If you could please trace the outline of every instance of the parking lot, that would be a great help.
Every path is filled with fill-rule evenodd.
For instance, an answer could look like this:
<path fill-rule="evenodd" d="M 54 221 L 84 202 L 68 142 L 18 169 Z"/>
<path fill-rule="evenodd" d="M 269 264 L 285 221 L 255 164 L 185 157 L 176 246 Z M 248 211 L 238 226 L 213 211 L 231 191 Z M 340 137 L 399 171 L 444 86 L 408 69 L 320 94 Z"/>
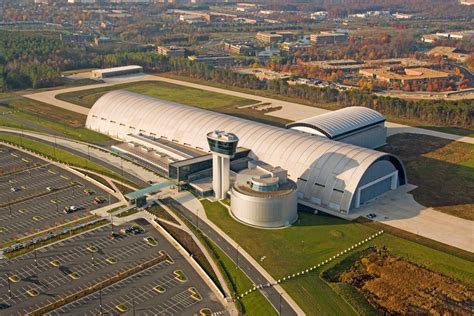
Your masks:
<path fill-rule="evenodd" d="M 189 313 L 193 314 L 206 307 L 214 311 L 222 311 L 222 307 L 202 280 L 182 256 L 145 220 L 138 220 L 133 224 L 142 226 L 145 232 L 138 234 L 119 232 L 119 227 L 114 227 L 110 224 L 49 246 L 12 260 L 7 260 L 0 263 L 0 310 L 0 314 L 25 314 L 83 289 L 93 286 L 98 283 L 159 256 L 163 256 L 162 249 L 168 254 L 172 260 L 163 261 L 88 296 L 83 297 L 52 312 L 51 314 L 100 314 L 100 301 L 103 313 L 119 314 L 119 308 L 125 309 L 125 313 L 132 312 L 134 305 L 136 312 L 140 315 Z M 185 281 L 179 280 L 176 271 L 185 275 Z M 152 237 L 153 243 L 146 242 L 145 237 Z M 111 236 L 114 231 L 115 237 Z"/>
<path fill-rule="evenodd" d="M 8 147 L 0 146 L 0 244 L 49 228 L 75 220 L 88 215 L 89 211 L 103 206 L 109 203 L 115 203 L 117 199 L 98 187 L 72 173 L 32 156 Z M 65 209 L 72 206 L 77 207 L 73 212 L 65 213 Z"/>

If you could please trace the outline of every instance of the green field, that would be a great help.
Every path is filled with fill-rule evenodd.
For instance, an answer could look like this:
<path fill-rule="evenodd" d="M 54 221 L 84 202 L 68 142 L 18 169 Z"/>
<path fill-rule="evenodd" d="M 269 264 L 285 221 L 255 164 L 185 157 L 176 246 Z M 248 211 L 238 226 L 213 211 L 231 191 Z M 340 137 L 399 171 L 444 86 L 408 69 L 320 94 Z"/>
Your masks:
<path fill-rule="evenodd" d="M 86 116 L 55 107 L 36 101 L 24 98 L 21 98 L 9 101 L 0 106 L 0 126 L 9 127 L 18 129 L 31 130 L 54 135 L 62 136 L 99 145 L 103 145 L 111 142 L 111 139 L 107 136 L 88 129 L 84 127 Z"/>
<path fill-rule="evenodd" d="M 274 230 L 265 230 L 253 228 L 237 222 L 231 218 L 226 208 L 219 203 L 202 200 L 208 218 L 235 240 L 249 253 L 276 279 L 295 273 L 320 262 L 376 232 L 377 230 L 366 225 L 351 222 L 329 216 L 304 213 L 299 214 L 299 219 L 295 225 L 286 229 Z M 388 247 L 392 254 L 409 259 L 430 269 L 469 283 L 474 284 L 474 273 L 472 262 L 386 233 L 368 244 Z M 285 289 L 308 315 L 356 315 L 356 311 L 324 281 L 320 277 L 317 271 L 281 284 Z M 324 269 L 328 269 L 340 260 L 335 260 Z"/>
<path fill-rule="evenodd" d="M 234 107 L 258 103 L 257 101 L 248 99 L 216 93 L 212 92 L 163 82 L 149 81 L 128 83 L 100 88 L 60 94 L 55 97 L 58 99 L 86 107 L 90 108 L 101 96 L 111 91 L 121 89 L 166 100 L 207 109 L 211 109 L 230 106 Z"/>

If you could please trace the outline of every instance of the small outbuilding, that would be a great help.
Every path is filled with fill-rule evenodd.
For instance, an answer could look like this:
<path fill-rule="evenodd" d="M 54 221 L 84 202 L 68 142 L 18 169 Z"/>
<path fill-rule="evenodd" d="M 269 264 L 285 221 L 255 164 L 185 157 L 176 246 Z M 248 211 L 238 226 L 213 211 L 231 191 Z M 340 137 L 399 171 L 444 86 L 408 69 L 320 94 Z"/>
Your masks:
<path fill-rule="evenodd" d="M 286 125 L 286 128 L 324 137 L 345 143 L 372 149 L 380 147 L 386 144 L 386 136 L 385 117 L 377 111 L 363 107 L 355 106 L 341 109 L 298 121 Z"/>
<path fill-rule="evenodd" d="M 118 67 L 110 68 L 93 70 L 92 73 L 92 77 L 96 79 L 101 79 L 113 77 L 120 76 L 143 73 L 143 67 L 135 65 L 131 65 L 127 66 Z"/>

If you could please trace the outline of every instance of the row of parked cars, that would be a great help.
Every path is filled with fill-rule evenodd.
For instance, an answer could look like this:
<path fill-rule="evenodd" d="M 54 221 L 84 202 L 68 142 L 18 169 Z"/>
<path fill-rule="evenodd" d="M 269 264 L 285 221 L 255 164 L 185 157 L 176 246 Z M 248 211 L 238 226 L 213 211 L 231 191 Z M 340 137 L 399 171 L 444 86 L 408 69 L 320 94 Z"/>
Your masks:
<path fill-rule="evenodd" d="M 72 232 L 73 231 L 95 223 L 101 220 L 103 220 L 100 218 L 89 221 L 75 225 L 70 227 L 66 227 L 60 230 L 53 232 L 49 232 L 44 235 L 35 237 L 30 240 L 25 241 L 20 243 L 13 244 L 12 246 L 4 248 L 3 250 L 0 250 L 0 253 L 6 254 L 32 246 L 41 242 L 46 241 L 55 237 Z"/>

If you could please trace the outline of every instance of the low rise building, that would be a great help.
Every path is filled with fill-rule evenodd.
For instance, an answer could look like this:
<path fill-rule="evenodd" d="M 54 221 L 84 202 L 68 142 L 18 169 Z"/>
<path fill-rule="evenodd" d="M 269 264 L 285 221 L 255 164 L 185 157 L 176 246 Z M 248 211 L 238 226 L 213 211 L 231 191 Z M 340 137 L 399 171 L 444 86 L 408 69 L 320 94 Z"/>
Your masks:
<path fill-rule="evenodd" d="M 101 79 L 124 75 L 135 74 L 143 73 L 143 67 L 135 65 L 130 65 L 128 66 L 118 67 L 103 69 L 93 70 L 92 73 L 92 77 L 96 79 Z"/>
<path fill-rule="evenodd" d="M 180 48 L 175 46 L 158 46 L 157 49 L 157 54 L 160 55 L 171 57 L 185 57 L 186 50 L 184 48 Z"/>
<path fill-rule="evenodd" d="M 282 51 L 286 51 L 290 53 L 293 53 L 299 50 L 302 50 L 311 48 L 312 46 L 313 45 L 309 44 L 298 42 L 285 42 L 281 44 L 280 47 Z"/>
<path fill-rule="evenodd" d="M 455 60 L 459 62 L 464 62 L 469 56 L 469 54 L 465 53 L 454 47 L 438 46 L 427 52 L 427 55 L 436 56 L 440 56 L 448 59 Z"/>
<path fill-rule="evenodd" d="M 226 67 L 231 66 L 235 63 L 235 59 L 232 57 L 228 55 L 199 55 L 197 56 L 188 56 L 188 59 L 192 61 L 204 63 L 210 66 L 217 67 Z"/>
<path fill-rule="evenodd" d="M 197 15 L 180 15 L 179 20 L 188 24 L 202 24 L 207 23 L 207 21 L 203 16 Z"/>
<path fill-rule="evenodd" d="M 295 39 L 295 34 L 291 32 L 285 31 L 273 31 L 271 32 L 258 32 L 256 36 L 257 41 L 261 42 L 266 44 L 279 43 L 287 41 L 291 41 Z"/>
<path fill-rule="evenodd" d="M 250 56 L 255 56 L 255 49 L 254 47 L 247 44 L 237 43 L 224 43 L 224 49 L 230 53 L 235 55 Z"/>
<path fill-rule="evenodd" d="M 310 39 L 314 44 L 318 46 L 322 45 L 335 44 L 342 44 L 347 43 L 349 38 L 347 33 L 327 32 L 322 32 L 315 34 L 311 34 Z"/>
<path fill-rule="evenodd" d="M 375 80 L 385 81 L 391 83 L 397 82 L 402 84 L 409 83 L 426 83 L 432 80 L 449 80 L 449 74 L 445 72 L 434 70 L 433 69 L 420 67 L 421 68 L 406 68 L 403 73 L 398 73 L 390 71 L 386 69 L 364 69 L 359 71 L 360 74 Z"/>
<path fill-rule="evenodd" d="M 438 32 L 434 34 L 426 34 L 421 37 L 421 41 L 428 43 L 432 43 L 438 40 L 445 40 L 449 39 L 454 40 L 465 40 L 474 39 L 474 30 L 464 30 L 466 31 L 450 32 Z"/>
<path fill-rule="evenodd" d="M 252 75 L 262 81 L 267 80 L 285 80 L 290 78 L 291 74 L 292 73 L 280 72 L 274 71 L 262 68 L 248 68 L 246 69 L 242 69 L 238 71 L 239 73 L 243 74 Z"/>

